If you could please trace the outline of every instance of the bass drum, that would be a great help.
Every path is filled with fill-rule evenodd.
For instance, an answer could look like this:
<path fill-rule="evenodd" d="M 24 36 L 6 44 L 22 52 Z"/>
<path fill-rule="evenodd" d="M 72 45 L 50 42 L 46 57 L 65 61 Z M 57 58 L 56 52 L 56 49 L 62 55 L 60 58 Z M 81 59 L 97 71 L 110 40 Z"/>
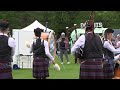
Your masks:
<path fill-rule="evenodd" d="M 51 54 L 54 58 L 55 60 L 56 52 L 56 44 L 55 33 L 53 32 L 47 33 L 49 32 L 42 32 L 41 34 L 41 38 L 48 41 L 49 50 Z"/>

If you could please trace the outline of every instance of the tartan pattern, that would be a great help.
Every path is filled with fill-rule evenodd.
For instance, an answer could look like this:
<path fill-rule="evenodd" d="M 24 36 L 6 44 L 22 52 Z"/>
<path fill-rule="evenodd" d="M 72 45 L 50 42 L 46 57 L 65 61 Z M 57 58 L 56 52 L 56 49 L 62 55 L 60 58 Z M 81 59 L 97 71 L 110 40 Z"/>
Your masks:
<path fill-rule="evenodd" d="M 84 60 L 83 63 L 80 64 L 80 73 L 79 78 L 82 79 L 104 79 L 103 67 L 102 62 L 103 59 L 94 60 L 92 59 L 86 59 L 88 60 Z"/>
<path fill-rule="evenodd" d="M 112 79 L 114 76 L 114 61 L 113 60 L 109 58 L 110 59 L 106 59 L 104 62 L 103 68 L 104 74 L 104 78 L 107 79 Z"/>
<path fill-rule="evenodd" d="M 5 63 L 0 63 L 0 79 L 12 79 L 13 78 L 12 75 L 12 70 L 11 66 Z"/>
<path fill-rule="evenodd" d="M 33 64 L 33 77 L 36 78 L 44 78 L 49 77 L 49 73 L 48 66 L 49 61 L 44 58 L 36 57 L 34 57 Z"/>

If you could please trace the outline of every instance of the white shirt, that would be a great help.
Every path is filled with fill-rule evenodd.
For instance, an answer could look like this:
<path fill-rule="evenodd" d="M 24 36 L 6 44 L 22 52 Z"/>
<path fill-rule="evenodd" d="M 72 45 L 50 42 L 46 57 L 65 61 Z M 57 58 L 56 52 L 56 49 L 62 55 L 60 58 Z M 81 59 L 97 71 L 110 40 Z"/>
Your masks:
<path fill-rule="evenodd" d="M 49 49 L 48 43 L 45 39 L 44 41 L 45 53 L 50 59 L 50 60 L 54 60 L 53 56 L 50 54 Z M 36 39 L 32 41 L 30 45 L 30 53 L 34 52 L 33 51 L 33 42 L 36 42 Z M 41 39 L 41 42 L 43 42 L 43 39 Z"/>
<path fill-rule="evenodd" d="M 71 49 L 71 53 L 74 54 L 77 48 L 81 46 L 83 48 L 84 48 L 85 42 L 85 35 L 81 35 L 75 43 Z"/>
<path fill-rule="evenodd" d="M 118 41 L 116 45 L 118 47 L 120 47 L 120 41 Z"/>
<path fill-rule="evenodd" d="M 119 49 L 115 49 L 113 45 L 112 46 L 112 42 L 108 40 L 109 41 L 105 41 L 103 47 L 106 48 L 115 54 L 118 53 L 120 53 L 120 50 Z M 114 61 L 118 60 L 119 56 L 120 55 L 118 55 L 114 57 Z"/>
<path fill-rule="evenodd" d="M 108 40 L 109 41 L 105 41 L 103 47 L 106 48 L 115 54 L 118 53 L 120 53 L 120 50 L 115 49 L 113 45 L 112 46 L 112 42 Z"/>
<path fill-rule="evenodd" d="M 75 43 L 71 49 L 71 53 L 74 54 L 75 54 L 76 49 L 80 47 L 80 45 L 83 49 L 84 48 L 85 42 L 86 38 L 85 40 L 85 35 L 81 35 Z M 104 55 L 103 53 L 103 57 L 104 59 Z M 90 33 L 92 32 L 87 32 Z"/>
<path fill-rule="evenodd" d="M 9 37 L 8 40 L 8 46 L 12 48 L 12 57 L 15 53 L 15 50 L 16 44 L 15 40 L 11 37 Z M 0 34 L 1 35 L 3 35 L 8 36 L 8 35 L 4 33 L 5 34 L 1 33 Z"/>

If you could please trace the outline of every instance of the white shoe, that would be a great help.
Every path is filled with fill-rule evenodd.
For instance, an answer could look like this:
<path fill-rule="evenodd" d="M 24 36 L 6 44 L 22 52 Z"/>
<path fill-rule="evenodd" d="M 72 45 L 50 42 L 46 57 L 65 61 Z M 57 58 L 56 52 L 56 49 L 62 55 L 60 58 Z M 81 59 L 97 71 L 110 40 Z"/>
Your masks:
<path fill-rule="evenodd" d="M 70 62 L 67 62 L 67 64 L 70 64 Z"/>
<path fill-rule="evenodd" d="M 64 62 L 60 63 L 63 64 L 63 63 Z"/>

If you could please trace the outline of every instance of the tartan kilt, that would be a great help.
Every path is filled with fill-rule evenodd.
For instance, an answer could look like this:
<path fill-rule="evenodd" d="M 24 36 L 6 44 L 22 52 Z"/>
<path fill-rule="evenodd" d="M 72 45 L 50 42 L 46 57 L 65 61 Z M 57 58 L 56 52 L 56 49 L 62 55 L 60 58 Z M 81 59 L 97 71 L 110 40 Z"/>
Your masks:
<path fill-rule="evenodd" d="M 104 61 L 103 67 L 104 75 L 104 79 L 112 79 L 114 76 L 114 64 L 115 64 L 113 60 L 109 58 L 105 58 L 107 59 Z"/>
<path fill-rule="evenodd" d="M 49 61 L 47 59 L 38 57 L 34 57 L 33 60 L 33 77 L 36 78 L 44 78 L 49 77 L 49 69 L 48 71 Z"/>
<path fill-rule="evenodd" d="M 85 60 L 85 58 L 80 64 L 80 73 L 79 78 L 82 79 L 104 79 L 103 66 L 103 62 L 102 64 L 103 60 L 102 58 L 100 59 L 89 59 Z"/>
<path fill-rule="evenodd" d="M 12 74 L 12 67 L 7 63 L 1 63 L 0 61 L 0 79 L 13 79 Z"/>

